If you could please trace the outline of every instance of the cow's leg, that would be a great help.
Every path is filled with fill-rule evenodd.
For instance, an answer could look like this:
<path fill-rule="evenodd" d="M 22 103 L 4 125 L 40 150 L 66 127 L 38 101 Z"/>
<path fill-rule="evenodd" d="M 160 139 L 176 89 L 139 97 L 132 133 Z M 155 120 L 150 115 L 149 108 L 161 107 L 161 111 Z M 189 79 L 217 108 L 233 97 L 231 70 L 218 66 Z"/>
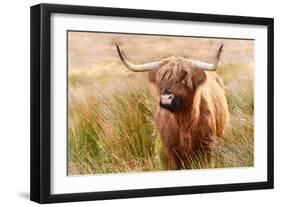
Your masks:
<path fill-rule="evenodd" d="M 202 157 L 206 163 L 210 163 L 211 161 L 212 150 L 214 146 L 213 145 L 215 144 L 216 136 L 215 136 L 211 134 L 209 134 L 209 135 L 202 138 L 201 137 L 200 144 L 198 152 Z"/>
<path fill-rule="evenodd" d="M 167 170 L 177 170 L 181 169 L 181 163 L 179 158 L 176 153 L 172 150 L 167 149 L 165 150 L 164 151 L 164 157 L 166 165 Z"/>

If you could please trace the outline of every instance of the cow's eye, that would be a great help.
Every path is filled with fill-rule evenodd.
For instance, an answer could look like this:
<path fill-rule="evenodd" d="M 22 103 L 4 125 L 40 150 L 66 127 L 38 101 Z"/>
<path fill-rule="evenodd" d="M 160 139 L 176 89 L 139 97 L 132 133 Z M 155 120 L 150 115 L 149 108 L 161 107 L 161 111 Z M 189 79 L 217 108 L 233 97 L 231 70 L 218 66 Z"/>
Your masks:
<path fill-rule="evenodd" d="M 182 70 L 179 75 L 179 81 L 180 81 L 184 80 L 187 75 L 187 72 Z"/>

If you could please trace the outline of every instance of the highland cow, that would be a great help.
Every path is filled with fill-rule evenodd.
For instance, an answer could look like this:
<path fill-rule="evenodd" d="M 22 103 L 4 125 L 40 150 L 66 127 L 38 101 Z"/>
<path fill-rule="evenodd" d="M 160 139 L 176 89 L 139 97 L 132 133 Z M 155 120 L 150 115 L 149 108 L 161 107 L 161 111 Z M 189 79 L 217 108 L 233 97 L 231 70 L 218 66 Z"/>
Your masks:
<path fill-rule="evenodd" d="M 164 151 L 164 155 L 168 169 L 177 169 L 186 168 L 193 156 L 203 155 L 204 160 L 209 160 L 214 143 L 217 138 L 222 136 L 226 124 L 228 119 L 228 107 L 224 89 L 224 84 L 220 77 L 214 72 L 218 65 L 223 45 L 219 49 L 216 55 L 215 63 L 211 64 L 188 58 L 174 56 L 155 62 L 137 65 L 128 61 L 118 45 L 116 43 L 117 51 L 122 62 L 130 71 L 139 72 L 149 71 L 149 79 L 156 87 L 159 94 L 159 106 L 156 113 L 155 120 L 155 124 L 160 136 Z"/>

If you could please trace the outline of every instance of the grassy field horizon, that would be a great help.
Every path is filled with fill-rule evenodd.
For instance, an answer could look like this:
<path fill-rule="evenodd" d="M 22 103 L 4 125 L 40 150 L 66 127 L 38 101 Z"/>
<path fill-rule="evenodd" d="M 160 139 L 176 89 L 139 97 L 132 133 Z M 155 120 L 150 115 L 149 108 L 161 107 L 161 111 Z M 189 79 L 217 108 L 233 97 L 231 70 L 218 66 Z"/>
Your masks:
<path fill-rule="evenodd" d="M 161 142 L 158 134 L 154 126 L 153 119 L 158 102 L 157 94 L 149 82 L 146 73 L 132 73 L 124 67 L 118 57 L 114 43 L 118 41 L 128 58 L 135 63 L 143 63 L 162 59 L 174 55 L 189 57 L 205 61 L 212 62 L 214 55 L 220 44 L 225 44 L 220 66 L 217 71 L 226 85 L 226 93 L 230 114 L 230 118 L 223 138 L 217 139 L 210 163 L 203 163 L 201 158 L 191 160 L 192 169 L 238 167 L 248 167 L 254 165 L 254 131 L 253 126 L 254 108 L 253 85 L 253 71 L 254 41 L 247 40 L 214 39 L 204 38 L 137 35 L 108 34 L 98 33 L 68 32 L 68 39 L 68 125 L 68 175 L 78 175 L 112 173 L 159 171 L 166 170 L 164 162 Z"/>

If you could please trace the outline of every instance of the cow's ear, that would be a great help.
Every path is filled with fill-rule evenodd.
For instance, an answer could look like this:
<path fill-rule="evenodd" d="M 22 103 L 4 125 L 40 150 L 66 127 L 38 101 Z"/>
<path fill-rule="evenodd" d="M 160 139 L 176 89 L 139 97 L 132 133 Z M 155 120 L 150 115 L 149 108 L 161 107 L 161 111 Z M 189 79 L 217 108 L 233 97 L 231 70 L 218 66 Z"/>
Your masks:
<path fill-rule="evenodd" d="M 149 76 L 149 80 L 153 83 L 157 82 L 156 81 L 156 76 L 158 71 L 159 70 L 155 69 L 151 71 L 150 71 L 148 75 Z"/>
<path fill-rule="evenodd" d="M 196 90 L 198 86 L 202 85 L 206 80 L 207 78 L 205 71 L 201 69 L 196 69 L 194 72 L 192 77 L 193 89 Z"/>

